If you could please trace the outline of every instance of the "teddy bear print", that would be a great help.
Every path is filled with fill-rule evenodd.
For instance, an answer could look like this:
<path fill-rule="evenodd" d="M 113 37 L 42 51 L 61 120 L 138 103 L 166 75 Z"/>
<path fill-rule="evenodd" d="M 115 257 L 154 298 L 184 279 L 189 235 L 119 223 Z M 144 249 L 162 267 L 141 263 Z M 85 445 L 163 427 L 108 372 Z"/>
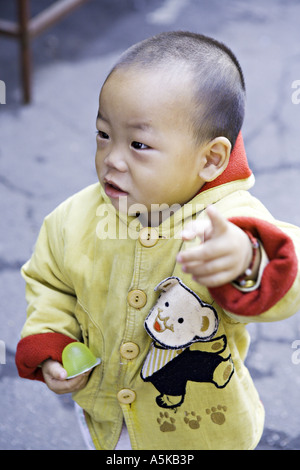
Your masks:
<path fill-rule="evenodd" d="M 213 383 L 217 388 L 224 388 L 230 380 L 234 371 L 231 355 L 225 358 L 220 355 L 227 347 L 226 335 L 214 338 L 218 328 L 219 321 L 216 310 L 210 305 L 205 303 L 177 277 L 169 277 L 156 286 L 155 291 L 161 291 L 157 301 L 145 320 L 145 329 L 154 341 L 151 346 L 142 368 L 141 377 L 146 382 L 150 382 L 158 390 L 159 394 L 156 398 L 156 403 L 163 408 L 177 409 L 184 402 L 186 391 L 186 385 L 188 381 Z M 191 344 L 200 342 L 213 343 L 204 350 L 191 349 Z"/>

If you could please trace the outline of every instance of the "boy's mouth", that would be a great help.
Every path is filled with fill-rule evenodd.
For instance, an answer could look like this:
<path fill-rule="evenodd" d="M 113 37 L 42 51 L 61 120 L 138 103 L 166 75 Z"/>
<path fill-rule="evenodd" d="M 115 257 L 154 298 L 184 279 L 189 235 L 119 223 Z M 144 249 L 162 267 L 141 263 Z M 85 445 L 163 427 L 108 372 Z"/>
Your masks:
<path fill-rule="evenodd" d="M 117 185 L 111 181 L 105 181 L 104 189 L 107 196 L 114 199 L 118 198 L 122 196 L 127 196 L 128 194 L 128 193 L 124 191 Z"/>

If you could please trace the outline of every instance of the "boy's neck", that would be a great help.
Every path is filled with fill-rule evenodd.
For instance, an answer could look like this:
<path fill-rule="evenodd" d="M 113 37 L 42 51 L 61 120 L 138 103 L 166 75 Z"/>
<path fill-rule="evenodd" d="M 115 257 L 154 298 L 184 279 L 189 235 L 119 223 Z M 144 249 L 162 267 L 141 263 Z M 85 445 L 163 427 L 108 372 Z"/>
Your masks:
<path fill-rule="evenodd" d="M 174 209 L 172 210 L 168 208 L 168 209 L 157 211 L 153 211 L 137 214 L 137 216 L 142 226 L 147 227 L 157 227 L 162 224 L 162 223 L 172 215 L 173 215 L 175 211 Z M 180 209 L 180 206 L 178 206 L 177 211 L 179 207 Z"/>

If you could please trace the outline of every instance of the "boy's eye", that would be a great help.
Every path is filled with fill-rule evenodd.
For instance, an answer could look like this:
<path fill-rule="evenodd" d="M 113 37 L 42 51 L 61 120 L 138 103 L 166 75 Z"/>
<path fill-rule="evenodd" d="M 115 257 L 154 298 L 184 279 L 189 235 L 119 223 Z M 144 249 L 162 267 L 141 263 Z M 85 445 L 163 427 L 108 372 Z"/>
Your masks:
<path fill-rule="evenodd" d="M 102 139 L 109 139 L 109 135 L 106 133 L 102 131 L 98 130 L 97 133 L 98 136 Z"/>
<path fill-rule="evenodd" d="M 140 142 L 134 141 L 131 144 L 132 148 L 136 149 L 137 150 L 142 150 L 150 148 L 146 145 Z"/>

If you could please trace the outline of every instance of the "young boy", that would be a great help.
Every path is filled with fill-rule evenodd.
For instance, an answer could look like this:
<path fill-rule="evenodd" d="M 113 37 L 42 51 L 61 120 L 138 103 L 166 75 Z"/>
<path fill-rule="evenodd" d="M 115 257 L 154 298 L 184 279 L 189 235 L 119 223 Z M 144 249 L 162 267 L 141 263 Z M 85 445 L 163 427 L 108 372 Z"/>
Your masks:
<path fill-rule="evenodd" d="M 85 420 L 96 449 L 116 449 L 123 423 L 132 449 L 254 449 L 262 434 L 264 418 L 263 408 L 244 362 L 250 340 L 245 325 L 251 321 L 273 321 L 283 319 L 297 312 L 300 307 L 300 278 L 298 272 L 300 236 L 298 228 L 275 220 L 259 201 L 248 193 L 255 181 L 247 163 L 241 133 L 245 103 L 245 87 L 242 72 L 236 58 L 225 45 L 201 35 L 182 32 L 168 32 L 141 42 L 124 53 L 107 78 L 101 90 L 97 120 L 96 168 L 100 183 L 90 186 L 64 202 L 45 219 L 32 257 L 21 270 L 27 283 L 28 315 L 17 350 L 16 360 L 21 377 L 42 380 L 56 393 L 73 392 L 74 401 L 84 410 Z M 69 380 L 61 362 L 63 348 L 72 341 L 83 341 L 102 362 L 91 371 Z"/>

